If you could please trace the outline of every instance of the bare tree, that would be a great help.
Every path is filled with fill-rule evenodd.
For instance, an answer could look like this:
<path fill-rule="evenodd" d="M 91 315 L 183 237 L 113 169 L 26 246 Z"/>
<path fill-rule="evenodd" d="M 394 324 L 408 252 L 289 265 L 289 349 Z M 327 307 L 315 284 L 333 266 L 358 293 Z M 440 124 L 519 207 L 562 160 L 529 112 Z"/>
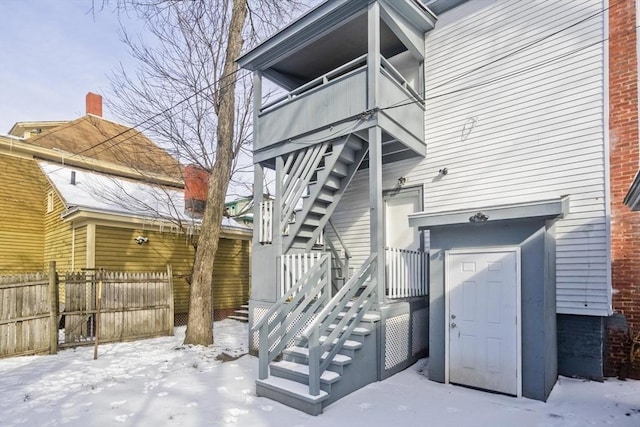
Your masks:
<path fill-rule="evenodd" d="M 225 198 L 234 173 L 242 170 L 241 160 L 251 138 L 251 80 L 235 63 L 246 44 L 252 43 L 275 29 L 304 7 L 304 3 L 296 0 L 103 0 L 100 8 L 112 7 L 119 13 L 136 14 L 144 23 L 151 37 L 146 39 L 123 30 L 123 40 L 140 66 L 134 75 L 122 68 L 112 76 L 112 89 L 119 102 L 110 105 L 117 114 L 130 123 L 141 124 L 138 129 L 145 130 L 182 162 L 195 164 L 211 173 L 205 209 L 198 238 L 192 275 L 188 322 L 185 344 L 209 345 L 213 343 L 212 316 L 213 266 L 219 241 Z"/>

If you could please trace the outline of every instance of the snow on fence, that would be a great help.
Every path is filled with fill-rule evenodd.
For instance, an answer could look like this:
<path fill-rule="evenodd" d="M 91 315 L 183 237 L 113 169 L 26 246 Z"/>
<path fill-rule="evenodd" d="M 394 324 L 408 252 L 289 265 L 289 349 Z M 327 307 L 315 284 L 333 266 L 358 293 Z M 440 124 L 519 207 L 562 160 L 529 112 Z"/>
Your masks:
<path fill-rule="evenodd" d="M 282 255 L 280 258 L 280 295 L 284 295 L 303 275 L 309 271 L 311 267 L 319 261 L 324 254 L 323 252 L 317 252 L 313 253 L 301 253 Z"/>
<path fill-rule="evenodd" d="M 0 358 L 23 355 L 47 353 L 56 351 L 51 345 L 51 324 L 56 325 L 56 319 L 51 317 L 51 288 L 55 285 L 55 281 L 51 284 L 47 273 L 34 273 L 32 274 L 6 275 L 0 276 Z M 57 326 L 55 330 L 57 337 Z"/>
<path fill-rule="evenodd" d="M 402 298 L 427 295 L 427 269 L 426 254 L 423 252 L 392 248 L 385 248 L 386 268 L 386 284 L 387 296 L 390 298 Z"/>

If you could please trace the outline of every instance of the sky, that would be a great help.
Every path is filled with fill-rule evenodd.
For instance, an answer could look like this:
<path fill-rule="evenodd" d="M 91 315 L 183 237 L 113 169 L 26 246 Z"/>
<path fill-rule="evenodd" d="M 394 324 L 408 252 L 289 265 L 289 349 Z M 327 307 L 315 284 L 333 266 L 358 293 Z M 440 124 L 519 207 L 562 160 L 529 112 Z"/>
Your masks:
<path fill-rule="evenodd" d="M 546 403 L 523 398 L 517 398 L 428 381 L 425 376 L 428 360 L 423 359 L 407 369 L 381 382 L 374 382 L 328 406 L 321 415 L 314 417 L 254 394 L 258 360 L 247 353 L 248 324 L 226 319 L 214 325 L 215 345 L 208 347 L 183 345 L 185 327 L 176 328 L 175 336 L 99 346 L 98 360 L 93 360 L 93 346 L 62 350 L 57 355 L 31 356 L 0 359 L 0 423 L 5 427 L 101 426 L 262 427 L 288 427 L 355 426 L 378 427 L 396 426 L 479 427 L 571 427 L 600 426 L 633 427 L 640 425 L 640 381 L 608 379 L 603 383 L 560 377 Z"/>
<path fill-rule="evenodd" d="M 126 68 L 133 65 L 125 46 L 120 40 L 117 15 L 108 10 L 90 14 L 92 0 L 0 0 L 0 16 L 4 26 L 0 34 L 0 133 L 7 133 L 16 121 L 71 120 L 85 115 L 85 94 L 90 91 L 106 95 L 109 87 L 108 76 L 122 63 Z M 126 27 L 136 31 L 142 31 L 141 24 L 125 18 Z M 106 106 L 102 114 L 108 119 L 116 120 Z"/>

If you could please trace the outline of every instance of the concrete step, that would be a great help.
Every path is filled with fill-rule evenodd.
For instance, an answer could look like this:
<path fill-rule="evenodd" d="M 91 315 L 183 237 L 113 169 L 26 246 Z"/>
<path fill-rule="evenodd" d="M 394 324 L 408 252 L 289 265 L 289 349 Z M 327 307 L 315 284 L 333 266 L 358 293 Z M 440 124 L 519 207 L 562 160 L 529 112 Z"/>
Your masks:
<path fill-rule="evenodd" d="M 249 321 L 248 317 L 243 316 L 239 316 L 231 315 L 232 316 L 227 316 L 227 318 L 243 322 L 245 322 L 245 323 Z"/>
<path fill-rule="evenodd" d="M 318 396 L 309 395 L 309 386 L 294 381 L 272 376 L 264 380 L 256 379 L 256 394 L 260 397 L 265 397 L 281 403 L 290 407 L 298 409 L 312 415 L 318 415 L 322 413 L 322 402 L 329 398 L 329 394 L 325 391 L 321 390 Z"/>
<path fill-rule="evenodd" d="M 235 310 L 234 313 L 239 314 L 243 314 L 248 315 L 250 311 L 242 309 L 240 310 Z"/>

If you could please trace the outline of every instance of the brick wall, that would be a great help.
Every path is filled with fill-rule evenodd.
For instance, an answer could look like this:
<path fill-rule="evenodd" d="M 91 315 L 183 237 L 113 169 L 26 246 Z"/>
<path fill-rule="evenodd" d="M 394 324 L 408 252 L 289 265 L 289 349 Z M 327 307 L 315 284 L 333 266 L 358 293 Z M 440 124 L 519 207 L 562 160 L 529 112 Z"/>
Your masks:
<path fill-rule="evenodd" d="M 612 265 L 613 305 L 615 316 L 607 321 L 607 331 L 605 375 L 609 376 L 626 374 L 634 378 L 640 378 L 640 366 L 626 366 L 630 349 L 629 332 L 640 333 L 640 213 L 631 211 L 623 204 L 623 200 L 639 167 L 638 118 L 638 80 L 637 61 L 636 0 L 610 0 L 609 19 L 610 34 L 609 39 L 610 144 Z"/>

